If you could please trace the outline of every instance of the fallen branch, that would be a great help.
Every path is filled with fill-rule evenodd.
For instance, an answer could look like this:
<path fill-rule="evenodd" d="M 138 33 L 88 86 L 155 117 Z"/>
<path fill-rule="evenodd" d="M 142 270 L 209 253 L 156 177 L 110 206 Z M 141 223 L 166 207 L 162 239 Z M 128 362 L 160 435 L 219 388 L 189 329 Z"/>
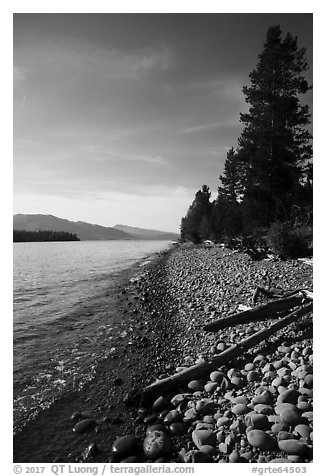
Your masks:
<path fill-rule="evenodd" d="M 289 310 L 292 308 L 302 305 L 306 299 L 312 300 L 312 294 L 308 291 L 302 291 L 295 295 L 272 301 L 266 304 L 262 304 L 252 309 L 244 311 L 216 320 L 205 325 L 203 329 L 206 331 L 214 332 L 224 328 L 257 320 L 270 317 L 270 315 L 277 312 Z"/>
<path fill-rule="evenodd" d="M 293 290 L 288 290 L 286 291 L 281 289 L 269 287 L 269 288 L 262 287 L 258 285 L 253 294 L 252 301 L 254 305 L 257 301 L 259 295 L 263 295 L 269 298 L 278 299 L 292 296 L 304 290 L 302 288 L 298 288 Z"/>
<path fill-rule="evenodd" d="M 165 395 L 192 380 L 197 379 L 215 369 L 236 358 L 249 348 L 253 347 L 269 337 L 276 332 L 292 323 L 296 320 L 312 311 L 313 305 L 311 303 L 294 311 L 288 315 L 274 323 L 269 328 L 261 330 L 237 344 L 229 348 L 207 363 L 194 365 L 186 369 L 167 378 L 160 380 L 145 388 L 142 393 L 142 397 L 144 401 L 152 401 L 161 395 Z"/>

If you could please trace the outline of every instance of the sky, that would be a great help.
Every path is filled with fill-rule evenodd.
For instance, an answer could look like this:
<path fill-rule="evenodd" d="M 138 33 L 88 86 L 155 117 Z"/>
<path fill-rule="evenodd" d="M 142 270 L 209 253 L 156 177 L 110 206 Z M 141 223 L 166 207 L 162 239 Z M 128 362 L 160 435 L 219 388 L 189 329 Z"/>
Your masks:
<path fill-rule="evenodd" d="M 201 186 L 207 183 L 215 199 L 227 151 L 236 144 L 242 130 L 238 114 L 248 109 L 241 87 L 250 84 L 249 73 L 255 68 L 269 25 L 279 24 L 283 32 L 298 36 L 299 47 L 305 47 L 310 68 L 307 77 L 312 83 L 312 14 L 292 13 L 243 14 L 209 13 L 203 14 L 79 13 L 47 14 L 15 13 L 14 17 L 13 68 L 14 90 L 14 213 L 41 213 L 108 226 L 120 224 L 178 232 L 181 220 Z M 304 99 L 312 107 L 312 94 Z"/>

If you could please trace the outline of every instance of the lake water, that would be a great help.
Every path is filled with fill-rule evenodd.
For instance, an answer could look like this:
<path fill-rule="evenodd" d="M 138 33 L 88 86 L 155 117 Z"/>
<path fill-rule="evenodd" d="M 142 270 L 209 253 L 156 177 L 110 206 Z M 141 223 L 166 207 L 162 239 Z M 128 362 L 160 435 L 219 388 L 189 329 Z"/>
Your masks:
<path fill-rule="evenodd" d="M 112 329 L 112 317 L 116 309 L 116 298 L 123 271 L 143 260 L 149 255 L 167 248 L 170 242 L 162 241 L 133 241 L 91 241 L 67 242 L 14 243 L 14 289 L 13 293 L 14 323 L 14 424 L 16 431 L 27 421 L 65 392 L 78 390 L 94 376 L 98 362 L 108 357 L 112 351 L 110 344 L 110 333 Z"/>

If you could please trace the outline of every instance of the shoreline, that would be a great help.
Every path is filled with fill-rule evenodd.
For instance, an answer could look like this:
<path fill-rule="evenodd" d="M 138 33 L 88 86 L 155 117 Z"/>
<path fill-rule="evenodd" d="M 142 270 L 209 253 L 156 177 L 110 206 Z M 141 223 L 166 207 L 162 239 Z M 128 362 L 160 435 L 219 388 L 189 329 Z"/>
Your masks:
<path fill-rule="evenodd" d="M 133 389 L 134 385 L 144 385 L 140 381 L 145 383 L 143 372 L 145 365 L 143 353 L 146 345 L 141 340 L 146 332 L 135 311 L 137 304 L 137 285 L 148 267 L 153 267 L 172 248 L 171 244 L 167 249 L 149 254 L 136 261 L 132 266 L 121 271 L 118 285 L 112 326 L 114 330 L 113 338 L 109 345 L 117 350 L 107 359 L 99 363 L 94 378 L 90 381 L 79 391 L 72 391 L 64 394 L 52 403 L 50 407 L 40 411 L 35 418 L 27 422 L 14 436 L 13 461 L 22 462 L 51 462 L 59 458 L 60 462 L 73 462 L 78 458 L 83 438 L 79 441 L 72 432 L 74 422 L 70 418 L 74 413 L 82 411 L 86 415 L 96 417 L 96 421 L 102 421 L 103 428 L 110 428 L 109 422 L 113 421 L 112 442 L 118 428 L 121 428 L 121 415 L 129 412 L 122 399 Z M 114 385 L 113 381 L 122 377 L 125 382 Z M 67 445 L 71 445 L 72 456 L 64 449 Z M 135 414 L 131 409 L 131 420 Z M 151 381 L 149 375 L 146 382 Z M 128 344 L 132 340 L 132 345 Z"/>
<path fill-rule="evenodd" d="M 48 409 L 43 411 L 20 432 L 14 438 L 14 462 L 112 462 L 112 445 L 117 436 L 134 435 L 140 444 L 143 440 L 150 421 L 157 422 L 158 415 L 149 408 L 139 407 L 139 402 L 132 398 L 139 390 L 159 379 L 172 375 L 181 366 L 187 366 L 197 361 L 209 359 L 218 346 L 228 345 L 232 334 L 226 330 L 214 335 L 204 333 L 201 328 L 206 321 L 233 312 L 241 305 L 248 305 L 252 296 L 253 288 L 261 283 L 267 268 L 275 284 L 285 289 L 312 284 L 310 267 L 297 261 L 285 262 L 254 262 L 244 255 L 231 253 L 217 248 L 171 246 L 167 249 L 140 260 L 143 264 L 134 265 L 124 274 L 122 286 L 117 297 L 118 308 L 114 326 L 118 328 L 123 314 L 123 323 L 130 327 L 123 339 L 116 333 L 117 352 L 99 365 L 95 377 L 80 392 L 68 395 L 58 400 Z M 180 436 L 169 433 L 172 443 L 172 452 L 164 459 L 168 462 L 180 461 L 180 452 L 183 448 L 187 454 L 194 447 L 191 437 L 192 424 L 187 426 L 187 432 Z M 78 419 L 78 412 L 97 423 L 91 430 L 80 434 L 71 432 Z M 236 341 L 246 332 L 240 325 L 233 336 Z M 228 454 L 222 454 L 221 459 L 227 460 Z M 213 460 L 211 455 L 206 455 L 207 461 Z M 86 454 L 91 445 L 93 449 L 91 453 Z"/>

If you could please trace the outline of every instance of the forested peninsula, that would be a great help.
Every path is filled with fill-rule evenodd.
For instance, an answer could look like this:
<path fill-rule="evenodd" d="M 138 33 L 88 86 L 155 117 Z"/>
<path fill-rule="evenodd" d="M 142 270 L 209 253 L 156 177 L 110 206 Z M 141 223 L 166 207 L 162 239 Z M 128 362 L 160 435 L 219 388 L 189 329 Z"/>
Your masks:
<path fill-rule="evenodd" d="M 17 230 L 13 230 L 13 242 L 35 242 L 58 241 L 80 241 L 76 234 L 60 231 L 45 230 L 35 231 Z"/>

